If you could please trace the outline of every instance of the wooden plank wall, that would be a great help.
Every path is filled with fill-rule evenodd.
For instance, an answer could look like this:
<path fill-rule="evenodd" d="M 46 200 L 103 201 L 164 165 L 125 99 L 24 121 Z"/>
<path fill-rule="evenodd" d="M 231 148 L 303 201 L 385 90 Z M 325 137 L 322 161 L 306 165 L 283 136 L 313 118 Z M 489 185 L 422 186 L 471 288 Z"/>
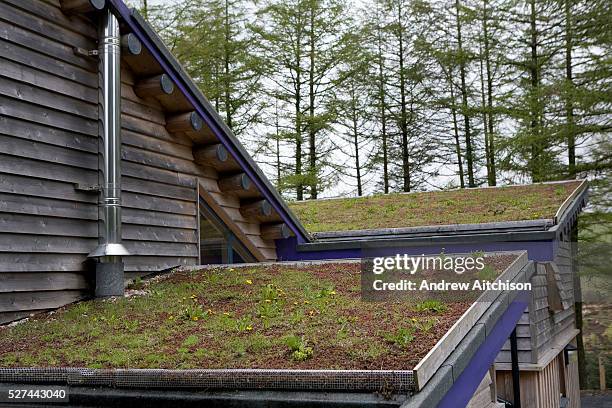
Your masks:
<path fill-rule="evenodd" d="M 561 383 L 563 364 L 562 355 L 558 355 L 541 371 L 522 371 L 520 376 L 521 398 L 521 406 L 533 408 L 558 408 L 560 405 Z M 512 371 L 502 371 L 498 370 L 496 375 L 498 395 L 506 400 L 513 402 L 512 377 Z"/>
<path fill-rule="evenodd" d="M 560 282 L 562 301 L 567 307 L 563 310 L 553 311 L 549 308 L 546 269 L 545 263 L 539 263 L 536 268 L 536 272 L 531 280 L 532 286 L 532 296 L 529 307 L 522 316 L 517 325 L 517 335 L 519 354 L 519 363 L 539 363 L 539 357 L 543 356 L 556 343 L 556 339 L 575 327 L 574 294 L 572 244 L 566 241 L 558 241 L 558 248 L 554 260 L 555 277 Z M 496 360 L 500 363 L 511 363 L 509 341 L 506 341 Z"/>
<path fill-rule="evenodd" d="M 61 13 L 57 3 L 31 0 L 5 0 L 0 3 L 0 322 L 12 320 L 32 311 L 57 307 L 86 296 L 88 269 L 86 254 L 97 245 L 97 197 L 74 190 L 74 183 L 96 184 L 98 179 L 97 62 L 74 54 L 72 47 L 95 48 L 96 30 L 84 20 L 77 17 L 68 18 Z"/>
<path fill-rule="evenodd" d="M 194 265 L 198 260 L 197 211 L 197 178 L 207 176 L 202 168 L 194 163 L 191 139 L 177 135 L 170 135 L 165 128 L 165 114 L 161 106 L 154 100 L 143 100 L 134 93 L 134 75 L 123 63 L 122 76 L 122 159 L 123 242 L 132 255 L 124 258 L 126 276 L 131 277 L 180 265 Z"/>
<path fill-rule="evenodd" d="M 100 145 L 98 122 L 98 59 L 76 55 L 73 48 L 96 49 L 96 25 L 84 17 L 63 15 L 58 0 L 3 0 L 0 4 L 0 323 L 16 319 L 35 311 L 51 309 L 84 298 L 89 294 L 95 265 L 85 257 L 98 245 L 98 194 L 75 189 L 76 184 L 92 186 L 100 183 L 98 168 Z M 199 258 L 198 215 L 198 184 L 201 194 L 259 260 L 275 260 L 276 254 L 274 242 L 263 240 L 260 235 L 260 221 L 245 218 L 240 211 L 240 197 L 221 193 L 217 182 L 219 175 L 215 169 L 196 164 L 193 155 L 193 139 L 183 133 L 167 133 L 165 117 L 190 107 L 181 95 L 175 95 L 176 106 L 166 106 L 154 98 L 141 99 L 134 91 L 134 83 L 140 79 L 123 60 L 122 69 L 122 141 L 123 241 L 132 256 L 124 258 L 127 278 L 180 265 L 196 264 Z M 150 64 L 155 64 L 148 54 L 144 54 Z"/>

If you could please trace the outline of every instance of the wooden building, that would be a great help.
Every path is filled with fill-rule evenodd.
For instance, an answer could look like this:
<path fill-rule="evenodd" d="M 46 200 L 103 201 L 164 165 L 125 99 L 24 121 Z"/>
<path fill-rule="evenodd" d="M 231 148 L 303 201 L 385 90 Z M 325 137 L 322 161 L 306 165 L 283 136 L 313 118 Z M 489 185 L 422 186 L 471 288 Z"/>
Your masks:
<path fill-rule="evenodd" d="M 586 183 L 576 183 L 553 215 L 544 219 L 516 219 L 506 222 L 407 227 L 390 225 L 386 228 L 310 233 L 290 209 L 170 52 L 142 17 L 119 0 L 0 0 L 0 324 L 92 296 L 98 260 L 87 256 L 101 243 L 104 220 L 99 206 L 106 175 L 101 170 L 105 159 L 101 115 L 98 17 L 104 9 L 116 16 L 121 30 L 120 93 L 121 242 L 129 254 L 121 259 L 126 279 L 179 266 L 218 263 L 358 258 L 373 254 L 423 254 L 526 250 L 530 261 L 535 262 L 532 296 L 516 327 L 517 346 L 514 362 L 520 370 L 522 407 L 559 407 L 563 397 L 571 407 L 579 407 L 575 352 L 568 346 L 576 343 L 574 304 L 579 295 L 571 242 L 576 239 L 577 217 L 586 200 Z M 513 401 L 511 343 L 505 343 L 484 378 L 473 379 L 478 387 L 470 407 L 495 406 L 497 397 Z"/>

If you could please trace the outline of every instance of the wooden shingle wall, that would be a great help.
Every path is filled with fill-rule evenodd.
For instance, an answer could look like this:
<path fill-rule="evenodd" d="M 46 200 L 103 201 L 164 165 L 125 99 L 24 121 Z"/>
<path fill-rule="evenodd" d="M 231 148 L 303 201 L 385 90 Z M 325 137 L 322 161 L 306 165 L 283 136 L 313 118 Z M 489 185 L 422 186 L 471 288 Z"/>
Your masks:
<path fill-rule="evenodd" d="M 97 196 L 75 190 L 74 184 L 93 185 L 98 183 L 97 61 L 75 55 L 72 47 L 95 48 L 96 29 L 80 17 L 66 17 L 56 3 L 31 0 L 5 0 L 0 3 L 0 322 L 12 320 L 32 311 L 57 307 L 84 297 L 87 286 L 86 255 L 98 244 Z"/>
<path fill-rule="evenodd" d="M 560 239 L 553 262 L 541 262 L 537 264 L 536 271 L 531 280 L 532 286 L 532 295 L 528 309 L 524 312 L 517 325 L 517 337 L 520 363 L 541 363 L 541 358 L 550 358 L 550 351 L 552 347 L 557 347 L 560 340 L 571 337 L 571 333 L 575 328 L 574 291 L 575 257 L 572 253 L 572 249 L 575 243 Z M 511 363 L 509 341 L 506 342 L 495 361 L 499 363 Z"/>

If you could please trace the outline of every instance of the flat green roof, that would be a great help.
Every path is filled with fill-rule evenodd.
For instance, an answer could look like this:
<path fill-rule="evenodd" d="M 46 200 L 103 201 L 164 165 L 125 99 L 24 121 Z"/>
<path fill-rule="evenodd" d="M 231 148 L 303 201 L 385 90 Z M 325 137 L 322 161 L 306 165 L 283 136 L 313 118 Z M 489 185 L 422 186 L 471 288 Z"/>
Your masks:
<path fill-rule="evenodd" d="M 438 225 L 469 224 L 546 219 L 553 219 L 557 211 L 568 197 L 579 187 L 582 181 L 561 182 L 441 191 L 433 192 L 399 193 L 352 198 L 339 198 L 291 202 L 289 206 L 310 233 L 322 232 L 414 227 Z"/>
<path fill-rule="evenodd" d="M 52 313 L 39 314 L 22 323 L 0 327 L 0 367 L 167 368 L 171 369 L 220 368 L 359 369 L 409 369 L 419 362 L 469 307 L 480 292 L 466 292 L 464 297 L 454 297 L 448 302 L 427 300 L 431 295 L 424 291 L 420 301 L 414 293 L 382 302 L 361 300 L 361 264 L 357 262 L 326 263 L 219 266 L 198 270 L 183 270 L 136 283 L 129 297 L 86 301 L 64 307 Z M 517 254 L 491 254 L 484 258 L 485 269 L 461 276 L 471 281 L 475 279 L 493 279 L 517 259 Z M 433 269 L 421 272 L 424 277 L 439 276 L 440 270 Z"/>

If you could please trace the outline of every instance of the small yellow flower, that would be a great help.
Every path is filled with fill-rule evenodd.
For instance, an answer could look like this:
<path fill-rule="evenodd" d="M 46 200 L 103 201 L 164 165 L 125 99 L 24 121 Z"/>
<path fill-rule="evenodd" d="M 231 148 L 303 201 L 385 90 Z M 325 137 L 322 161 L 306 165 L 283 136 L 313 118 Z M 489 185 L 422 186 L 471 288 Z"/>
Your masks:
<path fill-rule="evenodd" d="M 298 304 L 298 302 L 293 302 L 293 304 L 297 306 Z"/>
<path fill-rule="evenodd" d="M 198 321 L 200 319 L 196 316 L 195 316 L 191 319 L 194 321 Z"/>
<path fill-rule="evenodd" d="M 248 279 L 246 280 L 246 284 L 251 285 L 253 283 L 252 280 Z"/>
<path fill-rule="evenodd" d="M 173 314 L 172 316 L 171 314 L 168 318 L 168 320 L 173 320 L 174 318 Z"/>
<path fill-rule="evenodd" d="M 267 303 L 271 303 L 272 301 L 269 299 L 265 299 L 266 304 Z"/>
<path fill-rule="evenodd" d="M 253 329 L 253 327 L 251 326 L 247 326 L 246 329 L 248 331 L 252 331 Z"/>
<path fill-rule="evenodd" d="M 230 316 L 230 313 L 228 312 L 224 312 L 223 315 L 228 316 Z"/>
<path fill-rule="evenodd" d="M 331 290 L 330 295 L 336 295 L 336 291 L 332 291 Z"/>
<path fill-rule="evenodd" d="M 306 300 L 305 299 L 304 304 L 310 304 L 310 301 Z"/>

